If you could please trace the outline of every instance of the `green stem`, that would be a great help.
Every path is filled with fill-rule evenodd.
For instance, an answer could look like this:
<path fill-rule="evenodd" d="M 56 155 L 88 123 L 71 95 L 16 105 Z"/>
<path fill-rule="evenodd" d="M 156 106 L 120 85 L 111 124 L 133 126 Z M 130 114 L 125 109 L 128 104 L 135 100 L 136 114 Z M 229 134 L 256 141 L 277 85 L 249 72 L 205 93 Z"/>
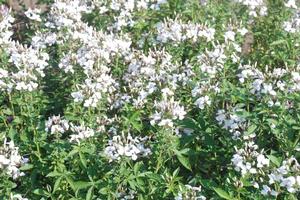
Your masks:
<path fill-rule="evenodd" d="M 12 98 L 10 92 L 8 95 L 11 108 L 12 112 L 13 112 L 13 116 L 15 116 L 15 112 L 13 103 L 12 102 Z"/>

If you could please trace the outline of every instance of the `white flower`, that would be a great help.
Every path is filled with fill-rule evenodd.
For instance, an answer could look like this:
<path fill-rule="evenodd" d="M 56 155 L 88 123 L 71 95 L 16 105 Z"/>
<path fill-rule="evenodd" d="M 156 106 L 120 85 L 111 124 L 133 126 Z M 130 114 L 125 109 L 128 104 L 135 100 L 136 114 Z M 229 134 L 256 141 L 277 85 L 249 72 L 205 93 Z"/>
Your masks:
<path fill-rule="evenodd" d="M 171 119 L 163 119 L 157 124 L 160 126 L 162 126 L 173 127 L 173 123 Z"/>
<path fill-rule="evenodd" d="M 225 121 L 226 118 L 225 111 L 226 110 L 221 109 L 217 111 L 217 114 L 216 119 L 220 125 L 221 124 Z"/>
<path fill-rule="evenodd" d="M 161 22 L 156 25 L 157 30 L 158 34 L 157 39 L 160 42 L 165 43 L 169 41 L 171 41 L 175 43 L 176 44 L 182 42 L 182 41 L 191 40 L 195 42 L 201 37 L 205 37 L 208 42 L 212 40 L 213 40 L 215 31 L 215 29 L 206 27 L 205 25 L 202 25 L 189 22 L 190 23 L 183 23 L 182 21 L 178 20 L 178 17 L 174 19 L 175 20 L 168 18 L 163 21 L 165 22 Z"/>
<path fill-rule="evenodd" d="M 40 9 L 36 9 L 32 10 L 30 7 L 24 14 L 30 19 L 36 21 L 41 22 L 41 20 L 40 15 L 41 11 Z"/>
<path fill-rule="evenodd" d="M 145 148 L 144 146 L 144 142 L 149 138 L 145 137 L 144 138 L 138 137 L 133 138 L 129 132 L 127 136 L 128 137 L 126 137 L 123 132 L 121 136 L 113 136 L 112 140 L 108 140 L 108 145 L 105 149 L 104 152 L 106 156 L 110 159 L 110 162 L 116 160 L 120 160 L 123 156 L 131 158 L 132 160 L 136 160 L 140 157 L 145 157 L 151 154 L 151 150 L 149 148 Z"/>
<path fill-rule="evenodd" d="M 173 96 L 174 94 L 174 92 L 168 88 L 164 88 L 160 91 L 162 92 L 162 96 L 166 98 L 168 96 Z"/>
<path fill-rule="evenodd" d="M 2 146 L 0 146 L 0 170 L 3 170 L 8 176 L 14 178 L 12 179 L 16 179 L 20 177 L 20 176 L 24 176 L 25 174 L 19 170 L 19 166 L 20 167 L 27 162 L 29 161 L 19 155 L 19 148 L 15 146 L 14 142 L 13 141 L 7 142 L 7 140 L 8 139 L 4 138 L 4 142 Z"/>
<path fill-rule="evenodd" d="M 259 184 L 257 182 L 253 182 L 253 187 L 257 189 L 259 188 Z"/>
<path fill-rule="evenodd" d="M 283 24 L 284 30 L 291 33 L 295 33 L 297 30 L 297 29 L 293 27 L 293 23 L 291 22 L 284 22 Z"/>
<path fill-rule="evenodd" d="M 10 196 L 10 200 L 28 200 L 28 198 L 24 198 L 19 194 L 12 194 L 11 192 Z"/>
<path fill-rule="evenodd" d="M 259 14 L 262 16 L 266 16 L 267 14 L 267 10 L 268 10 L 266 6 L 262 6 L 259 11 Z"/>
<path fill-rule="evenodd" d="M 183 106 L 176 105 L 176 107 L 175 105 L 172 111 L 173 117 L 173 119 L 177 119 L 178 118 L 179 120 L 183 120 L 186 114 L 186 111 L 185 111 Z"/>
<path fill-rule="evenodd" d="M 296 183 L 296 181 L 295 177 L 291 176 L 287 178 L 283 178 L 281 182 L 280 186 L 285 187 L 286 187 L 288 191 L 292 193 L 296 192 L 295 188 L 293 187 Z"/>
<path fill-rule="evenodd" d="M 273 196 L 276 196 L 274 197 L 278 196 L 279 192 L 275 191 L 276 190 L 271 190 L 270 194 Z"/>
<path fill-rule="evenodd" d="M 206 104 L 207 105 L 209 105 L 207 106 L 211 105 L 211 101 L 209 97 L 207 96 L 202 97 L 198 98 L 194 104 L 200 108 L 200 109 L 204 109 Z"/>
<path fill-rule="evenodd" d="M 285 6 L 289 8 L 292 8 L 297 9 L 296 1 L 294 0 L 289 0 L 283 4 L 285 5 Z"/>
<path fill-rule="evenodd" d="M 150 122 L 150 123 L 152 126 L 155 125 L 156 122 L 160 120 L 161 120 L 162 116 L 162 113 L 159 113 L 158 112 L 154 113 L 150 118 L 152 119 Z"/>
<path fill-rule="evenodd" d="M 55 115 L 53 116 L 48 118 L 48 120 L 46 122 L 46 126 L 45 130 L 46 132 L 50 132 L 52 134 L 59 133 L 63 133 L 69 130 L 69 122 L 61 117 L 59 116 L 61 115 L 55 116 Z"/>
<path fill-rule="evenodd" d="M 84 125 L 76 126 L 72 124 L 71 125 L 71 131 L 76 134 L 71 134 L 70 137 L 69 141 L 71 142 L 75 142 L 80 143 L 80 141 L 94 136 L 94 130 L 88 127 L 82 126 Z"/>
<path fill-rule="evenodd" d="M 263 191 L 262 189 L 261 194 L 265 195 L 264 196 L 268 195 L 271 191 L 270 187 L 266 185 L 263 185 Z"/>
<path fill-rule="evenodd" d="M 227 31 L 227 33 L 226 31 L 224 35 L 225 41 L 226 42 L 228 42 L 230 40 L 231 41 L 235 41 L 235 37 L 236 33 L 232 31 Z"/>
<path fill-rule="evenodd" d="M 248 28 L 247 30 L 244 26 L 243 28 L 239 29 L 238 30 L 238 31 L 243 37 L 247 32 L 248 34 Z"/>
<path fill-rule="evenodd" d="M 277 93 L 273 90 L 273 86 L 270 84 L 263 84 L 263 88 L 262 93 L 271 94 L 269 95 L 276 96 Z"/>
<path fill-rule="evenodd" d="M 268 159 L 262 154 L 261 154 L 257 156 L 257 167 L 260 168 L 264 167 L 265 166 L 269 166 L 269 161 L 270 163 L 269 159 Z"/>
<path fill-rule="evenodd" d="M 252 88 L 250 92 L 254 94 L 254 93 L 259 92 L 260 92 L 262 87 L 263 82 L 264 81 L 260 79 L 256 79 L 252 84 Z M 267 93 L 267 90 L 266 91 Z"/>
<path fill-rule="evenodd" d="M 71 95 L 74 99 L 75 102 L 82 102 L 84 98 L 84 95 L 79 91 L 77 92 L 72 92 Z"/>

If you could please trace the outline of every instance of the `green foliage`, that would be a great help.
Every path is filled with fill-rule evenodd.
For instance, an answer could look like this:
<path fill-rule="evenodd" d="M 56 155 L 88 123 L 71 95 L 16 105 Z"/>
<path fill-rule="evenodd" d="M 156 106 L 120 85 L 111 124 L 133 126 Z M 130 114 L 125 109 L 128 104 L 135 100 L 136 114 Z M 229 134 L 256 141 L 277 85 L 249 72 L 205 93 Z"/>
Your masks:
<path fill-rule="evenodd" d="M 0 72 L 0 155 L 4 154 L 1 146 L 5 138 L 17 145 L 20 154 L 28 159 L 28 163 L 16 166 L 24 175 L 14 180 L 2 167 L 0 158 L 0 199 L 14 199 L 11 194 L 20 194 L 29 199 L 60 199 L 64 200 L 123 199 L 127 195 L 132 195 L 134 199 L 144 200 L 173 199 L 180 194 L 186 199 L 200 199 L 199 194 L 209 199 L 256 199 L 297 199 L 300 191 L 290 192 L 284 190 L 280 184 L 272 184 L 279 192 L 276 197 L 264 196 L 261 188 L 255 188 L 253 180 L 260 181 L 256 173 L 241 175 L 241 170 L 236 170 L 232 163 L 233 155 L 255 136 L 255 142 L 259 147 L 258 152 L 266 156 L 270 163 L 265 169 L 265 176 L 274 169 L 280 168 L 287 159 L 292 157 L 299 160 L 300 140 L 300 92 L 291 90 L 291 77 L 286 75 L 280 78 L 289 85 L 283 90 L 278 90 L 275 95 L 251 92 L 253 88 L 253 80 L 239 81 L 240 66 L 250 64 L 267 75 L 263 78 L 274 85 L 278 83 L 268 72 L 278 68 L 286 69 L 290 73 L 299 72 L 300 38 L 299 32 L 293 34 L 283 30 L 283 24 L 293 16 L 292 11 L 284 6 L 284 1 L 267 1 L 268 15 L 253 17 L 249 15 L 248 7 L 232 1 L 212 0 L 203 5 L 197 0 L 169 0 L 158 9 L 143 9 L 132 12 L 134 24 L 123 27 L 115 33 L 111 27 L 118 12 L 112 9 L 102 14 L 98 8 L 82 15 L 82 21 L 97 31 L 106 30 L 117 36 L 129 36 L 134 53 L 126 58 L 111 52 L 111 60 L 106 63 L 100 59 L 94 65 L 99 68 L 107 64 L 109 74 L 117 80 L 118 95 L 112 91 L 100 93 L 101 99 L 94 107 L 83 106 L 83 102 L 75 102 L 71 92 L 77 91 L 89 77 L 78 62 L 74 62 L 74 73 L 65 73 L 59 64 L 66 54 L 79 51 L 80 39 L 72 40 L 66 36 L 65 41 L 48 46 L 44 49 L 50 56 L 44 75 L 38 78 L 38 89 L 32 91 L 2 90 Z M 113 104 L 123 95 L 127 93 L 138 98 L 140 91 L 125 80 L 130 62 L 135 59 L 139 61 L 145 59 L 140 55 L 136 58 L 132 55 L 138 51 L 147 56 L 157 49 L 167 52 L 171 56 L 170 63 L 179 67 L 176 79 L 180 79 L 179 74 L 190 73 L 182 66 L 191 65 L 189 69 L 193 74 L 186 83 L 191 84 L 177 86 L 173 101 L 177 102 L 185 108 L 186 113 L 183 119 L 172 116 L 172 107 L 165 110 L 174 127 L 160 125 L 151 118 L 156 112 L 156 106 L 164 97 L 158 89 L 145 97 L 150 104 L 135 105 L 129 100 L 117 108 Z M 179 18 L 183 22 L 206 24 L 216 30 L 214 41 L 207 42 L 202 38 L 195 42 L 188 40 L 177 42 L 169 41 L 165 43 L 157 41 L 157 24 L 167 19 Z M 227 58 L 222 67 L 218 66 L 216 77 L 211 78 L 201 70 L 201 64 L 198 57 L 214 50 L 219 43 L 228 48 L 224 54 L 228 58 L 237 52 L 224 38 L 224 33 L 239 26 L 247 28 L 253 39 L 247 47 L 244 35 L 236 34 L 234 42 L 242 49 L 237 63 Z M 145 138 L 145 146 L 152 152 L 145 156 L 134 157 L 121 155 L 119 159 L 110 159 L 105 151 L 114 136 L 123 136 L 122 143 L 130 133 L 132 138 Z M 52 134 L 47 129 L 47 120 L 54 115 L 66 119 L 73 125 L 88 127 L 95 131 L 94 135 L 79 141 L 69 141 L 74 132 L 71 128 L 62 133 Z M 225 110 L 228 116 L 244 119 L 243 126 L 236 128 L 242 136 L 233 140 L 232 132 L 216 119 L 219 110 Z M 20 43 L 29 44 L 36 32 L 44 32 L 48 29 L 43 22 L 28 22 L 23 32 L 19 32 L 23 39 Z M 207 86 L 204 95 L 214 100 L 201 110 L 195 103 L 196 97 L 190 94 L 199 84 Z M 6 69 L 15 72 L 19 70 L 10 60 L 10 55 L 4 44 L 0 48 L 0 69 Z M 160 73 L 162 62 L 153 65 L 154 77 Z M 162 81 L 156 84 L 160 90 L 172 86 Z M 146 77 L 136 85 L 148 83 L 152 77 Z M 196 189 L 189 190 L 188 186 L 202 186 L 201 192 Z M 51 5 L 52 0 L 40 0 L 41 3 Z M 269 101 L 279 102 L 278 106 L 269 105 Z M 49 29 L 55 33 L 63 30 Z M 50 11 L 46 10 L 43 21 Z M 293 176 L 300 177 L 298 170 Z M 267 184 L 268 178 L 259 185 Z M 172 66 L 168 66 L 168 70 L 172 70 Z M 0 6 L 5 2 L 0 0 Z M 163 78 L 171 79 L 167 75 Z M 76 54 L 71 58 L 75 60 Z"/>

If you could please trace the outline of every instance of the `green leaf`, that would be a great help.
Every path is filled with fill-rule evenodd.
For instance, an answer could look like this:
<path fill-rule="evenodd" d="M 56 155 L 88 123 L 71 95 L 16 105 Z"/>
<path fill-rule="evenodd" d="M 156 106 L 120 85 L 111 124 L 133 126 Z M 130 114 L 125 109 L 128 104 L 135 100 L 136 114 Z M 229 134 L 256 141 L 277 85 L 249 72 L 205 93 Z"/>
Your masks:
<path fill-rule="evenodd" d="M 84 154 L 83 155 L 80 151 L 79 154 L 80 160 L 82 164 L 86 169 L 87 167 L 87 162 L 85 157 Z"/>
<path fill-rule="evenodd" d="M 21 171 L 24 171 L 32 169 L 34 166 L 33 164 L 27 164 L 21 167 L 20 168 Z"/>
<path fill-rule="evenodd" d="M 187 155 L 190 150 L 189 148 L 185 148 L 185 149 L 180 150 L 180 154 L 182 155 L 184 155 L 182 154 Z"/>
<path fill-rule="evenodd" d="M 213 188 L 215 191 L 221 198 L 231 200 L 233 199 L 227 192 L 220 188 Z"/>
<path fill-rule="evenodd" d="M 7 109 L 2 110 L 3 113 L 7 115 L 13 115 L 13 113 L 9 108 L 5 108 Z"/>
<path fill-rule="evenodd" d="M 93 183 L 92 182 L 78 181 L 76 182 L 74 182 L 74 186 L 76 190 L 78 190 L 86 188 L 93 185 Z"/>
<path fill-rule="evenodd" d="M 161 175 L 160 177 L 159 175 L 155 173 L 149 172 L 150 173 L 146 173 L 146 176 L 150 178 L 152 180 L 157 181 L 155 182 L 160 182 L 162 178 L 161 179 Z"/>
<path fill-rule="evenodd" d="M 267 156 L 271 161 L 273 163 L 278 167 L 281 165 L 281 160 L 277 157 L 273 155 L 267 155 Z"/>
<path fill-rule="evenodd" d="M 280 40 L 278 40 L 271 43 L 270 46 L 274 46 L 278 45 L 283 44 L 285 43 L 286 45 L 287 41 L 282 39 Z"/>
<path fill-rule="evenodd" d="M 53 177 L 62 176 L 62 173 L 55 171 L 54 172 L 50 172 L 46 177 Z"/>
<path fill-rule="evenodd" d="M 174 171 L 173 171 L 172 175 L 174 178 L 178 176 L 180 168 L 178 168 Z"/>
<path fill-rule="evenodd" d="M 137 162 L 134 166 L 134 174 L 136 174 L 137 175 L 142 165 L 139 161 L 138 164 Z"/>
<path fill-rule="evenodd" d="M 248 128 L 246 133 L 248 134 L 246 135 L 249 135 L 253 133 L 254 133 L 255 129 L 256 131 L 257 126 L 254 124 L 253 124 L 248 127 L 250 128 Z"/>
<path fill-rule="evenodd" d="M 140 121 L 140 112 L 136 111 L 137 112 L 134 112 L 131 116 L 128 121 L 133 127 L 135 129 L 140 132 L 142 129 L 142 125 Z"/>
<path fill-rule="evenodd" d="M 136 190 L 137 183 L 135 181 L 131 180 L 128 181 L 128 182 L 130 186 L 133 190 Z"/>
<path fill-rule="evenodd" d="M 28 142 L 28 138 L 25 132 L 21 132 L 23 133 L 20 133 L 20 137 L 21 141 L 26 142 Z"/>
<path fill-rule="evenodd" d="M 93 195 L 94 186 L 93 186 L 91 187 L 90 187 L 86 195 L 86 200 L 91 200 Z"/>
<path fill-rule="evenodd" d="M 47 197 L 51 195 L 46 191 L 42 189 L 35 189 L 33 192 L 34 194 L 42 196 L 46 196 Z"/>
<path fill-rule="evenodd" d="M 286 196 L 285 195 L 284 200 L 298 200 L 298 199 L 295 195 L 291 194 L 290 194 Z"/>
<path fill-rule="evenodd" d="M 12 128 L 11 127 L 8 134 L 11 139 L 14 140 L 14 136 L 18 133 Z"/>
<path fill-rule="evenodd" d="M 69 153 L 67 157 L 71 157 L 78 153 L 78 149 L 76 149 L 78 148 L 74 149 L 71 151 Z"/>
<path fill-rule="evenodd" d="M 22 124 L 22 119 L 20 117 L 16 116 L 15 115 L 15 119 L 14 117 L 13 123 L 18 124 Z"/>
<path fill-rule="evenodd" d="M 192 171 L 190 162 L 188 157 L 184 156 L 180 154 L 178 154 L 177 157 L 181 164 L 186 168 L 191 171 Z"/>
<path fill-rule="evenodd" d="M 53 188 L 53 193 L 55 193 L 59 187 L 60 183 L 62 179 L 60 176 L 55 182 Z"/>
<path fill-rule="evenodd" d="M 101 188 L 99 192 L 104 195 L 107 195 L 109 191 L 108 188 Z"/>
<path fill-rule="evenodd" d="M 298 126 L 292 126 L 292 129 L 296 130 L 300 130 L 300 127 Z"/>
<path fill-rule="evenodd" d="M 241 181 L 242 182 L 244 187 L 251 187 L 254 185 L 246 178 L 242 178 Z"/>
<path fill-rule="evenodd" d="M 201 185 L 204 185 L 202 186 L 208 189 L 210 189 L 217 186 L 217 185 L 213 180 L 207 179 L 201 179 L 200 181 Z"/>
<path fill-rule="evenodd" d="M 73 179 L 71 177 L 67 176 L 66 179 L 73 191 L 76 192 L 76 190 Z"/>
<path fill-rule="evenodd" d="M 199 127 L 197 122 L 195 122 L 197 121 L 191 118 L 186 118 L 184 119 L 179 122 L 179 126 L 182 126 L 183 128 L 198 129 Z"/>

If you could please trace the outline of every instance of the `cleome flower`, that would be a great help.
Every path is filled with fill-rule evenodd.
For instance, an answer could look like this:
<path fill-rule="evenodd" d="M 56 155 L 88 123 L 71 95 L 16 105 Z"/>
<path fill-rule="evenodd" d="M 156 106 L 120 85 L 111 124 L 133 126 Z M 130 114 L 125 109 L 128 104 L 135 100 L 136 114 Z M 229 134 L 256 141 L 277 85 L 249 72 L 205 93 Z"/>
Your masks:
<path fill-rule="evenodd" d="M 80 143 L 80 141 L 94 136 L 95 133 L 94 130 L 88 127 L 83 126 L 85 125 L 76 126 L 72 124 L 71 125 L 71 129 L 70 127 L 71 131 L 75 134 L 71 134 L 70 137 L 69 141 L 71 142 L 75 142 Z"/>
<path fill-rule="evenodd" d="M 42 21 L 40 16 L 41 10 L 39 9 L 33 9 L 33 10 L 30 8 L 23 14 L 27 15 L 25 16 L 32 20 L 40 22 Z"/>
<path fill-rule="evenodd" d="M 7 142 L 7 138 L 4 138 L 4 142 L 2 146 L 0 146 L 0 171 L 4 171 L 8 176 L 14 178 L 12 179 L 16 179 L 20 177 L 26 175 L 22 172 L 21 172 L 19 168 L 24 164 L 28 162 L 28 160 L 19 155 L 19 148 L 15 146 L 14 142 L 13 141 Z"/>
<path fill-rule="evenodd" d="M 146 148 L 144 143 L 148 140 L 148 137 L 132 137 L 130 133 L 128 133 L 126 137 L 124 133 L 121 134 L 123 135 L 117 135 L 112 137 L 112 139 L 108 141 L 108 145 L 107 146 L 104 150 L 104 154 L 108 157 L 110 162 L 114 161 L 115 160 L 119 160 L 123 157 L 127 157 L 134 161 L 138 159 L 140 157 L 145 157 L 151 154 L 151 152 L 150 148 Z"/>
<path fill-rule="evenodd" d="M 64 133 L 68 130 L 70 126 L 68 121 L 64 119 L 62 119 L 64 118 L 59 116 L 61 115 L 56 116 L 54 115 L 51 117 L 49 117 L 45 124 L 46 128 L 45 129 L 46 132 L 50 132 L 51 134 L 60 133 Z"/>
<path fill-rule="evenodd" d="M 187 199 L 196 200 L 206 200 L 206 198 L 205 196 L 201 194 L 201 190 L 202 190 L 201 186 L 197 187 L 193 186 L 187 184 L 182 187 L 180 187 L 180 191 L 174 199 L 175 200 L 183 200 Z"/>

